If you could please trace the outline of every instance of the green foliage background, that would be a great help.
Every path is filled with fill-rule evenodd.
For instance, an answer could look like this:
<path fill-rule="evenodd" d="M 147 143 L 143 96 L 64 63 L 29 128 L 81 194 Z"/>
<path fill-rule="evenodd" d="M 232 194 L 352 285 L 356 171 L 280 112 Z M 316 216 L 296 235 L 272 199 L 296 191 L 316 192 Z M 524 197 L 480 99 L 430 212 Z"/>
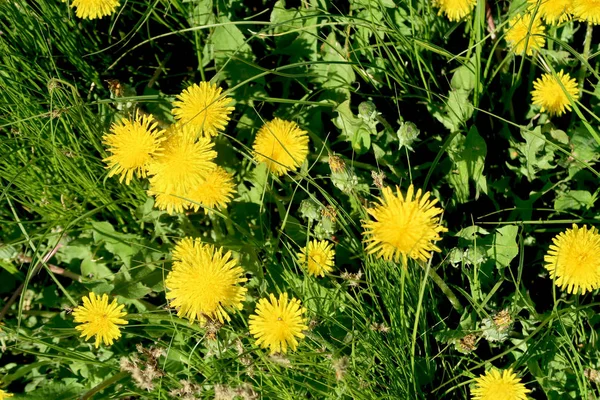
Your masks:
<path fill-rule="evenodd" d="M 325 1 L 156 0 L 125 2 L 112 17 L 91 21 L 77 19 L 67 3 L 48 0 L 13 0 L 0 2 L 0 296 L 2 327 L 0 334 L 0 379 L 5 389 L 24 399 L 170 399 L 175 395 L 202 398 L 344 398 L 360 399 L 467 398 L 472 379 L 491 367 L 515 369 L 536 399 L 596 399 L 600 394 L 589 373 L 599 367 L 597 306 L 594 295 L 574 296 L 558 292 L 542 265 L 551 237 L 576 223 L 593 225 L 597 218 L 600 93 L 597 56 L 600 31 L 575 20 L 547 29 L 547 46 L 532 58 L 512 54 L 503 38 L 508 19 L 526 8 L 524 1 L 488 3 L 496 30 L 489 32 L 485 2 L 479 1 L 469 19 L 459 23 L 448 22 L 428 0 L 375 0 Z M 164 125 L 171 123 L 170 102 L 184 88 L 205 79 L 219 83 L 236 103 L 227 131 L 217 138 L 218 162 L 235 176 L 237 195 L 227 211 L 211 214 L 168 215 L 155 209 L 142 180 L 126 186 L 106 177 L 102 137 L 111 124 L 138 107 L 156 116 Z M 249 292 L 243 310 L 217 332 L 177 318 L 163 296 L 173 243 L 184 236 L 200 237 L 232 251 L 247 272 Z M 414 186 L 433 192 L 444 208 L 444 223 L 449 230 L 429 264 L 403 267 L 364 254 L 361 221 L 368 218 L 365 209 L 380 193 L 373 174 L 387 185 Z M 256 347 L 246 327 L 258 297 L 285 290 L 305 303 L 311 327 L 297 352 L 274 358 Z M 275 116 L 296 121 L 311 137 L 311 153 L 299 172 L 278 179 L 253 162 L 250 147 L 257 129 Z M 97 349 L 79 338 L 69 312 L 88 292 L 108 293 L 127 306 L 129 322 L 122 338 L 110 347 Z M 550 120 L 531 105 L 532 82 L 544 72 L 562 69 L 581 81 L 584 94 L 569 114 Z M 321 280 L 302 273 L 294 256 L 313 236 L 336 241 L 336 270 Z M 120 368 L 121 358 L 136 354 L 141 365 L 162 371 L 148 390 Z M 506 309 L 514 322 L 506 333 L 495 331 L 491 318 Z M 347 162 L 345 173 L 332 173 L 327 162 L 333 153 Z M 473 333 L 477 349 L 466 352 L 460 341 Z M 155 359 L 147 353 L 151 346 L 165 350 Z M 108 86 L 107 79 L 120 81 L 120 90 Z M 335 210 L 335 221 L 323 214 L 323 210 Z"/>

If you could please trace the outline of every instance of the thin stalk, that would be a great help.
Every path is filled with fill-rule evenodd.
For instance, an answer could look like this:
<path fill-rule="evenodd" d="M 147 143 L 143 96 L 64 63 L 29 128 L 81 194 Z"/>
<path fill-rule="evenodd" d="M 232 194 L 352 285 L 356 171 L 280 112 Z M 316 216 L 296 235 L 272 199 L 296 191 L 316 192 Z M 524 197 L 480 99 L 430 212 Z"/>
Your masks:
<path fill-rule="evenodd" d="M 101 391 L 119 381 L 127 376 L 129 372 L 123 371 L 120 372 L 105 380 L 87 392 L 83 394 L 80 398 L 80 400 L 84 400 L 91 399 L 97 392 Z"/>
<path fill-rule="evenodd" d="M 586 62 L 582 62 L 581 68 L 579 74 L 579 85 L 580 97 L 584 96 L 583 95 L 583 89 L 585 81 L 585 77 L 587 72 L 587 68 L 588 62 L 590 55 L 592 38 L 593 30 L 593 24 L 589 21 L 587 25 L 586 34 L 584 40 L 584 50 L 582 55 L 585 61 Z"/>
<path fill-rule="evenodd" d="M 436 284 L 446 296 L 456 311 L 462 314 L 463 307 L 459 300 L 450 288 L 445 282 L 434 270 L 430 268 L 426 268 L 422 263 L 418 263 Z"/>

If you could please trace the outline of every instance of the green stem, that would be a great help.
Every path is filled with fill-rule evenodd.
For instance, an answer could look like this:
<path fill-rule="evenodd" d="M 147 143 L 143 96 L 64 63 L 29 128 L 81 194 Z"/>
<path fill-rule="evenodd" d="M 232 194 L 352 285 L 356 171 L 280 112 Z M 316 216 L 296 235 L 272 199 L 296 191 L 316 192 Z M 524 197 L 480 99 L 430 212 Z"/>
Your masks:
<path fill-rule="evenodd" d="M 446 296 L 456 311 L 462 314 L 463 307 L 459 300 L 450 288 L 445 282 L 433 269 L 427 268 L 421 263 L 418 264 L 428 273 L 430 277 L 437 285 Z"/>
<path fill-rule="evenodd" d="M 584 50 L 582 55 L 585 62 L 582 62 L 581 68 L 579 74 L 579 84 L 580 98 L 583 94 L 583 89 L 585 81 L 585 77 L 587 72 L 588 61 L 590 56 L 593 30 L 593 25 L 590 21 L 588 23 L 584 40 Z"/>
<path fill-rule="evenodd" d="M 91 398 L 98 392 L 103 390 L 109 386 L 128 376 L 128 372 L 122 371 L 105 380 L 87 392 L 82 395 L 79 400 L 86 400 Z"/>
<path fill-rule="evenodd" d="M 207 209 L 206 210 L 207 214 L 212 224 L 215 235 L 215 242 L 218 243 L 222 241 L 222 240 L 225 236 L 221 227 L 219 218 L 212 212 Z"/>

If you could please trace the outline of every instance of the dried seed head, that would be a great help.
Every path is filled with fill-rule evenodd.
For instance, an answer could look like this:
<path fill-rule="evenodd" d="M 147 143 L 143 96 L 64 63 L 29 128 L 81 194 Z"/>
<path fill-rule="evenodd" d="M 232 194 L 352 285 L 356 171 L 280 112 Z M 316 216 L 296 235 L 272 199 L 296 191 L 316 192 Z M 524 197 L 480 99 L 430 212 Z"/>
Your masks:
<path fill-rule="evenodd" d="M 345 169 L 345 165 L 346 165 L 342 158 L 336 155 L 333 154 L 329 156 L 329 160 L 328 160 L 330 168 L 333 173 L 339 173 L 344 171 Z"/>
<path fill-rule="evenodd" d="M 477 336 L 474 334 L 468 334 L 455 342 L 455 346 L 457 350 L 463 353 L 467 354 L 475 350 L 477 346 L 476 347 Z"/>
<path fill-rule="evenodd" d="M 382 189 L 384 186 L 384 181 L 386 177 L 385 173 L 380 171 L 381 172 L 372 171 L 371 174 L 374 184 L 377 188 Z"/>
<path fill-rule="evenodd" d="M 496 314 L 493 318 L 494 323 L 496 326 L 499 332 L 505 331 L 505 330 L 509 329 L 513 322 L 512 318 L 508 310 L 509 309 L 504 309 Z"/>
<path fill-rule="evenodd" d="M 584 371 L 584 375 L 588 380 L 597 384 L 600 384 L 600 371 L 596 370 L 597 369 L 586 368 Z"/>

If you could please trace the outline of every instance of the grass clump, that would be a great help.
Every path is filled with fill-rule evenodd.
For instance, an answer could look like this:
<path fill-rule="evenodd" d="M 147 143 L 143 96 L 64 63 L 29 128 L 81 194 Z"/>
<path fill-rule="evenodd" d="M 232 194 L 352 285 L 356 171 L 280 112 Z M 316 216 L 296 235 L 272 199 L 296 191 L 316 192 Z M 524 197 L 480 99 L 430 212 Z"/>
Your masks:
<path fill-rule="evenodd" d="M 596 202 L 600 140 L 597 9 L 592 0 L 507 2 L 355 0 L 344 2 L 207 0 L 142 2 L 17 0 L 0 3 L 0 277 L 0 398 L 29 399 L 256 399 L 260 398 L 437 399 L 594 399 L 600 396 L 595 295 L 600 285 Z"/>

